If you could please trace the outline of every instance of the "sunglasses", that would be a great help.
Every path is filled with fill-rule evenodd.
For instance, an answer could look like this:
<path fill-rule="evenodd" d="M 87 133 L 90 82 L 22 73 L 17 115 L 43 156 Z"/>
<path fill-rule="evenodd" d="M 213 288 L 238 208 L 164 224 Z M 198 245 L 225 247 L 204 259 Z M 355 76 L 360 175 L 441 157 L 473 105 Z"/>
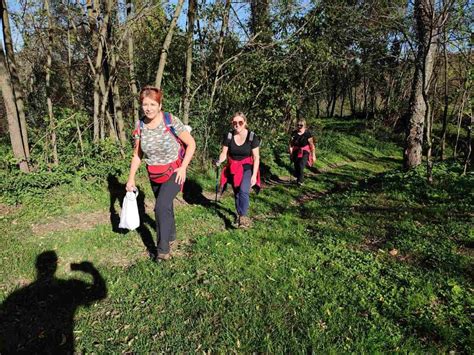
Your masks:
<path fill-rule="evenodd" d="M 235 126 L 242 126 L 244 125 L 244 121 L 232 121 L 232 125 Z"/>
<path fill-rule="evenodd" d="M 302 124 L 299 124 L 296 126 L 300 128 L 303 127 L 305 126 Z"/>

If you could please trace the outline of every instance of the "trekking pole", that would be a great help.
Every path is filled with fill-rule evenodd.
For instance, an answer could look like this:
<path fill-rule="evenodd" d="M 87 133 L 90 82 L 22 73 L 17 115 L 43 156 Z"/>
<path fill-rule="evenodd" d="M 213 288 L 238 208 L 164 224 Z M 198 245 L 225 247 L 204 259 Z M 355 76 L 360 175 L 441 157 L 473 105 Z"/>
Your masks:
<path fill-rule="evenodd" d="M 218 199 L 219 183 L 219 165 L 216 165 L 216 177 L 215 194 L 215 206 L 217 206 Z"/>

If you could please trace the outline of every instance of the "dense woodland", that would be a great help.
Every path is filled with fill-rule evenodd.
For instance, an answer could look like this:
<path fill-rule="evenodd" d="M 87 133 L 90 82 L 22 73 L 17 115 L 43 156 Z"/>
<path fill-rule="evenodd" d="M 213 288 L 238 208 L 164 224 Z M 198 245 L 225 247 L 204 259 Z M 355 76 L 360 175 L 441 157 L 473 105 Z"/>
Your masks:
<path fill-rule="evenodd" d="M 298 118 L 329 117 L 360 117 L 369 129 L 381 125 L 389 127 L 403 139 L 405 170 L 426 163 L 430 180 L 433 161 L 455 157 L 469 170 L 471 149 L 473 58 L 472 49 L 473 3 L 467 0 L 401 0 L 235 1 L 180 0 L 167 3 L 153 0 L 70 0 L 21 0 L 17 3 L 1 0 L 3 39 L 0 77 L 3 101 L 1 107 L 2 156 L 1 164 L 7 178 L 21 175 L 18 170 L 42 174 L 45 186 L 64 180 L 67 174 L 80 172 L 84 177 L 110 172 L 111 161 L 123 161 L 130 151 L 130 131 L 141 114 L 137 94 L 142 86 L 150 84 L 163 88 L 165 95 L 164 107 L 191 125 L 198 144 L 198 158 L 203 163 L 216 154 L 220 134 L 227 129 L 229 116 L 237 110 L 246 112 L 254 129 L 267 140 L 286 133 Z"/>

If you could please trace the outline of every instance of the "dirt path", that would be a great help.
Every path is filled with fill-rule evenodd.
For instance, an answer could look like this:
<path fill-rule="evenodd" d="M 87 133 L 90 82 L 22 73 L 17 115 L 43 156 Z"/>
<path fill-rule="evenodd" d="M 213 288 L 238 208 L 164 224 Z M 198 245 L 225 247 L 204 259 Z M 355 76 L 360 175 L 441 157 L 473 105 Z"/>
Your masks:
<path fill-rule="evenodd" d="M 45 223 L 33 224 L 31 226 L 33 234 L 40 236 L 50 233 L 69 231 L 83 231 L 90 230 L 98 226 L 111 223 L 111 213 L 107 210 L 98 210 L 100 211 L 86 212 L 53 218 L 48 219 Z M 353 184 L 350 182 L 338 183 L 336 182 L 332 188 L 326 190 L 315 192 L 303 192 L 293 203 L 294 205 L 304 203 L 310 200 L 321 197 L 328 194 L 339 192 L 348 188 Z M 348 161 L 329 165 L 320 169 L 312 169 L 313 171 L 308 170 L 306 173 L 308 179 L 313 179 L 325 173 L 336 170 L 351 163 Z M 275 179 L 270 179 L 262 184 L 264 188 L 271 188 L 276 185 L 292 185 L 292 176 L 282 176 Z M 215 191 L 203 191 L 201 198 L 207 202 L 212 204 L 215 199 Z M 153 216 L 154 200 L 148 198 L 145 202 L 145 211 L 149 216 Z M 0 216 L 10 214 L 14 208 L 4 205 L 0 205 Z M 183 207 L 189 205 L 180 193 L 175 200 L 178 207 Z M 218 199 L 225 198 L 232 195 L 230 191 L 226 191 L 223 196 L 219 195 Z M 120 215 L 120 207 L 117 205 L 117 214 Z"/>

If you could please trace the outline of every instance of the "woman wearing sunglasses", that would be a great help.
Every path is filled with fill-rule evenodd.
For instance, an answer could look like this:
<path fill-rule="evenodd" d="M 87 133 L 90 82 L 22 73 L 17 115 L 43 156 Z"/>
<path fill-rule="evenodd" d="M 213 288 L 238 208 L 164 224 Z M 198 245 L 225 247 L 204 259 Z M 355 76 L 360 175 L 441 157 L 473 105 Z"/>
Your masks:
<path fill-rule="evenodd" d="M 238 112 L 232 116 L 231 124 L 233 129 L 223 137 L 222 150 L 216 162 L 217 167 L 227 159 L 227 165 L 222 169 L 220 182 L 221 192 L 225 187 L 228 181 L 233 187 L 237 217 L 236 222 L 239 228 L 246 228 L 250 227 L 251 221 L 247 215 L 249 206 L 249 195 L 251 186 L 258 190 L 260 186 L 259 164 L 260 160 L 259 153 L 259 147 L 260 141 L 254 132 L 248 129 L 246 116 L 242 112 Z"/>
<path fill-rule="evenodd" d="M 297 124 L 297 129 L 292 132 L 289 148 L 290 157 L 294 164 L 294 175 L 296 178 L 296 182 L 300 187 L 303 183 L 304 179 L 304 169 L 306 165 L 311 166 L 316 159 L 316 153 L 313 135 L 306 127 L 306 123 L 305 120 L 299 120 Z"/>

